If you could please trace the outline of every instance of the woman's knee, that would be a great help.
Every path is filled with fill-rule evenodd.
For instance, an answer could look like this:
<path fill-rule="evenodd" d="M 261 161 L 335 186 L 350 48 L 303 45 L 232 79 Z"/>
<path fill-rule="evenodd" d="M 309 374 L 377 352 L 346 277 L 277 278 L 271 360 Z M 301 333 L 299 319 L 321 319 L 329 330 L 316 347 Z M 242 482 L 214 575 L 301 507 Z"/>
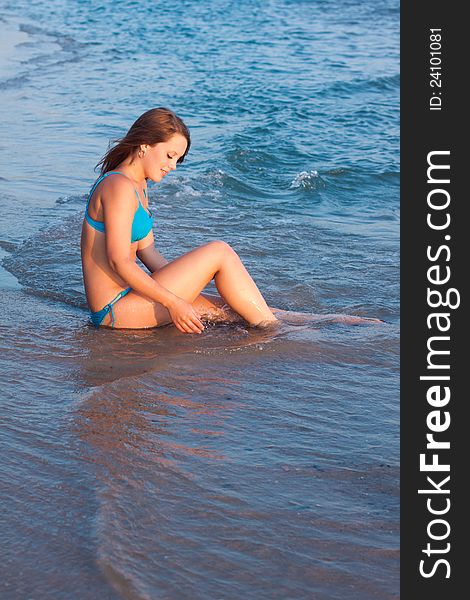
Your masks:
<path fill-rule="evenodd" d="M 221 259 L 238 257 L 238 255 L 232 247 L 227 243 L 222 240 L 215 240 L 208 243 L 207 245 L 211 250 L 213 252 Z"/>

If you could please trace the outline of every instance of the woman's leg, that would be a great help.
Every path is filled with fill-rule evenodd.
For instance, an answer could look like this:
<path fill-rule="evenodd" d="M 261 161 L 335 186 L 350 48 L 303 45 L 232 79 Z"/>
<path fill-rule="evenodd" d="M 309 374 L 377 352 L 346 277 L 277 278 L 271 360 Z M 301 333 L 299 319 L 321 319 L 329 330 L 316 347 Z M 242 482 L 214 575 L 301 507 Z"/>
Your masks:
<path fill-rule="evenodd" d="M 220 295 L 212 293 L 201 292 L 201 293 L 192 304 L 193 306 L 203 318 L 212 321 L 222 321 L 226 322 L 243 321 L 242 317 L 230 308 L 230 307 Z"/>
<path fill-rule="evenodd" d="M 214 312 L 214 307 L 220 309 L 217 303 L 199 294 L 213 278 L 224 302 L 249 323 L 255 325 L 267 321 L 277 321 L 275 317 L 235 251 L 223 241 L 214 241 L 194 249 L 169 263 L 151 275 L 158 282 L 176 295 L 195 305 L 203 313 L 207 311 L 209 318 Z M 152 302 L 136 292 L 132 291 L 115 306 L 116 328 L 149 327 L 165 324 L 171 322 L 168 312 L 161 304 Z"/>

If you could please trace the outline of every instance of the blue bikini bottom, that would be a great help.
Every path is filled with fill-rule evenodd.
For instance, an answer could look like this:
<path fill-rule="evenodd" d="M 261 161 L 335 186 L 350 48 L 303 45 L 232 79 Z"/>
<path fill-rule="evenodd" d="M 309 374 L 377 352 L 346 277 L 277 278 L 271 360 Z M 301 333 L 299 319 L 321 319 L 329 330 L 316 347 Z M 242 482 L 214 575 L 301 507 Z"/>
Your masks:
<path fill-rule="evenodd" d="M 107 314 L 111 313 L 111 327 L 114 328 L 115 324 L 114 310 L 113 307 L 121 298 L 125 296 L 130 292 L 132 288 L 128 287 L 130 288 L 125 289 L 118 293 L 116 297 L 107 304 L 100 310 L 96 312 L 92 312 L 90 318 L 93 325 L 99 327 Z"/>

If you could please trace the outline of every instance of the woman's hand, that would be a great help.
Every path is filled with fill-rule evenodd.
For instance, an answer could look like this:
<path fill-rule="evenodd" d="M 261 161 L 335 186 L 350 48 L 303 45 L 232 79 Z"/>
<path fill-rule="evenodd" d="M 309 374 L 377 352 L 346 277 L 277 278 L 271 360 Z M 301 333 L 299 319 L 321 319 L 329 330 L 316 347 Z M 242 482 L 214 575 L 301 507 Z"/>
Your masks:
<path fill-rule="evenodd" d="M 181 331 L 184 333 L 195 333 L 199 334 L 204 330 L 204 326 L 200 320 L 197 312 L 192 305 L 181 298 L 175 296 L 174 300 L 167 307 L 174 325 Z"/>

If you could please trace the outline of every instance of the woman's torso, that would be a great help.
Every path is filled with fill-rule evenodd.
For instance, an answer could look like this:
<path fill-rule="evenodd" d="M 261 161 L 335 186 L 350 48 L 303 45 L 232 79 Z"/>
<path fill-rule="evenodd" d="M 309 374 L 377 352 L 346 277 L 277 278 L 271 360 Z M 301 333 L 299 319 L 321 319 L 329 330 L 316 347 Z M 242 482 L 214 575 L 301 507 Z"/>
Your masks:
<path fill-rule="evenodd" d="M 106 234 L 94 228 L 84 216 L 81 238 L 81 247 L 82 269 L 87 302 L 91 311 L 98 311 L 128 285 L 110 266 L 108 261 L 105 242 Z M 87 203 L 88 218 L 98 227 L 100 223 L 104 223 L 102 200 L 102 195 L 106 192 L 108 176 L 98 183 Z M 143 186 L 140 197 L 136 187 L 134 196 L 136 208 L 133 226 L 136 219 L 146 220 L 140 211 L 144 210 L 148 218 L 147 208 L 146 190 Z M 131 241 L 130 248 L 130 259 L 135 262 L 140 240 Z M 139 235 L 139 222 L 137 228 L 133 227 L 133 237 Z M 143 197 L 146 204 L 142 203 L 141 197 Z"/>

